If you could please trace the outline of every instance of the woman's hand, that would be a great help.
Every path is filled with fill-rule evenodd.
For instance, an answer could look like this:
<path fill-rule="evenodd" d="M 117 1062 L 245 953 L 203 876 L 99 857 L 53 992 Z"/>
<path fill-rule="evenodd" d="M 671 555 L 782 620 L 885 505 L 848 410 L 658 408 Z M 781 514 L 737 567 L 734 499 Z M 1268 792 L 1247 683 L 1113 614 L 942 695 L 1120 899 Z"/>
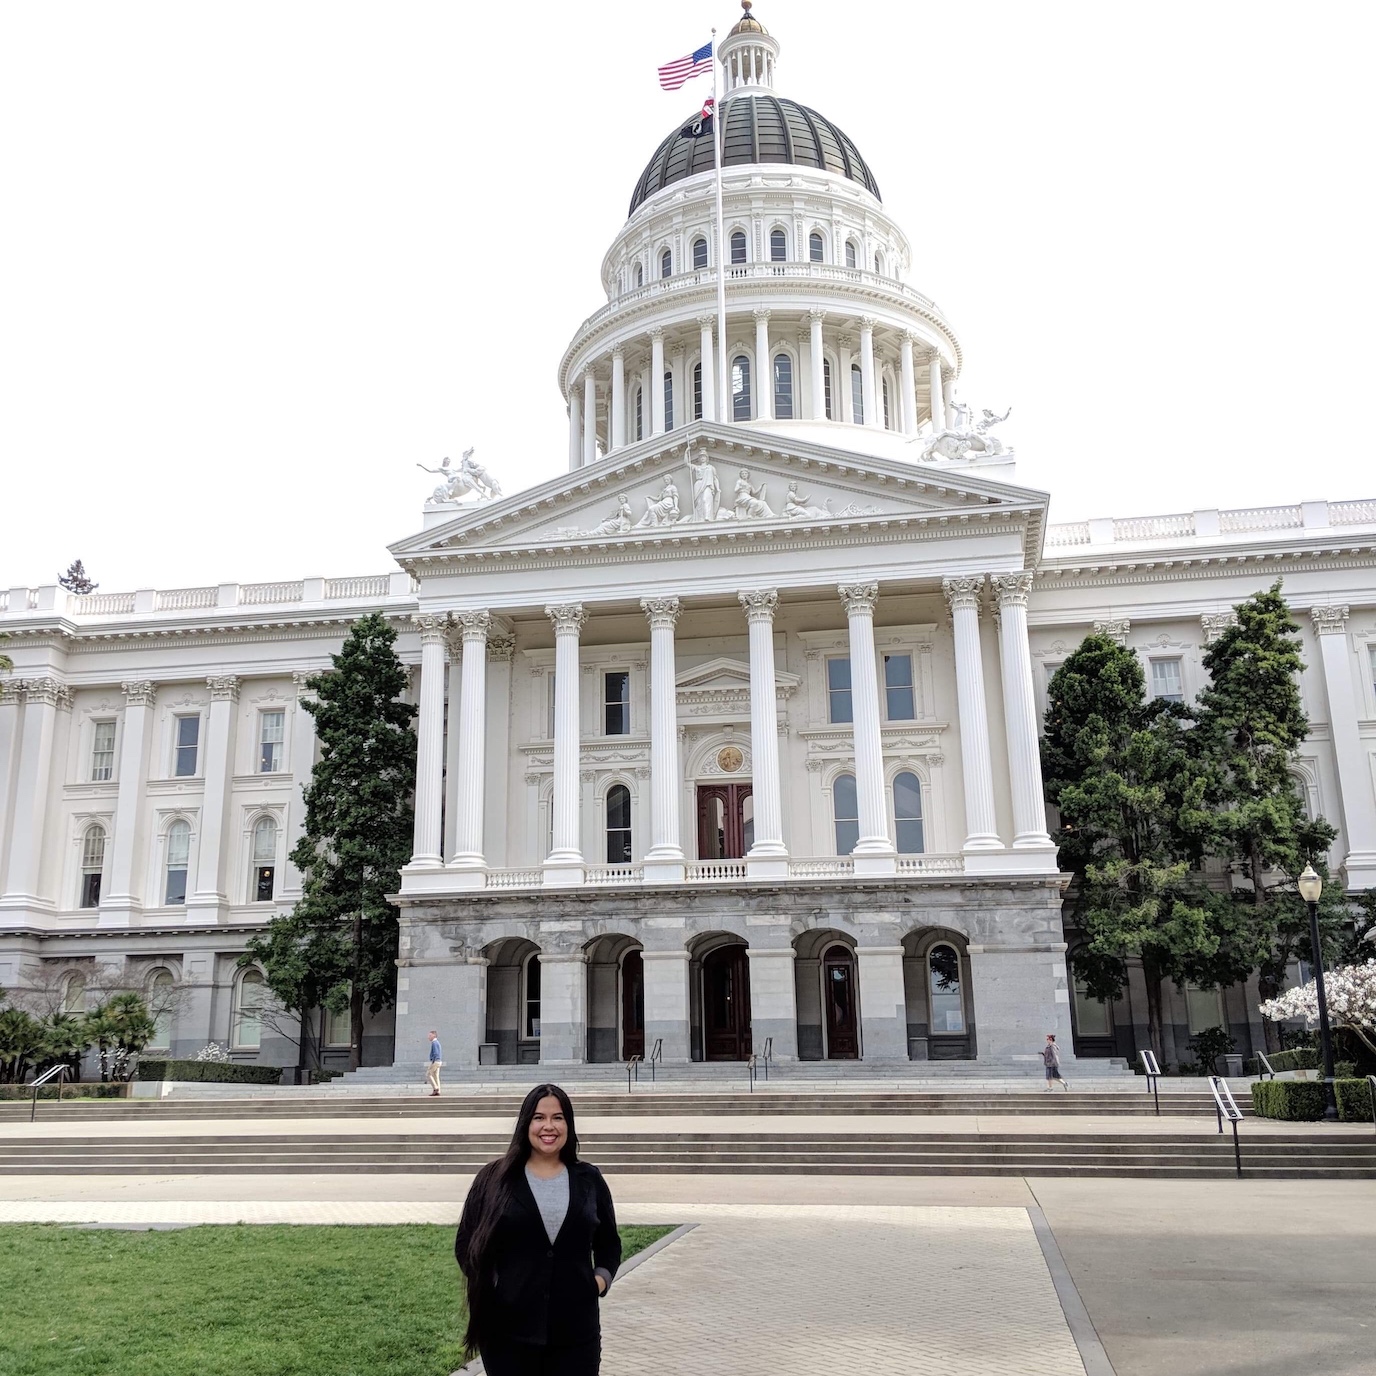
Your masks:
<path fill-rule="evenodd" d="M 595 1280 L 599 1296 L 605 1295 L 607 1288 L 607 1283 L 605 1279 L 602 1275 L 595 1275 Z"/>

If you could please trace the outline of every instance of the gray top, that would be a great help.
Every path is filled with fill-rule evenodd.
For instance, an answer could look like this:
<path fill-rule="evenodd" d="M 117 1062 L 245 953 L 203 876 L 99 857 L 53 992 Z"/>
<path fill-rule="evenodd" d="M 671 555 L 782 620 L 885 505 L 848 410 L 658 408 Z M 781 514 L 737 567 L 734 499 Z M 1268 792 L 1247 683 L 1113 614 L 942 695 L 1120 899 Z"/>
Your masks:
<path fill-rule="evenodd" d="M 550 1242 L 554 1242 L 561 1228 L 568 1211 L 570 1194 L 569 1177 L 567 1168 L 562 1169 L 556 1176 L 549 1178 L 538 1177 L 527 1167 L 525 1172 L 527 1181 L 542 1219 Z"/>

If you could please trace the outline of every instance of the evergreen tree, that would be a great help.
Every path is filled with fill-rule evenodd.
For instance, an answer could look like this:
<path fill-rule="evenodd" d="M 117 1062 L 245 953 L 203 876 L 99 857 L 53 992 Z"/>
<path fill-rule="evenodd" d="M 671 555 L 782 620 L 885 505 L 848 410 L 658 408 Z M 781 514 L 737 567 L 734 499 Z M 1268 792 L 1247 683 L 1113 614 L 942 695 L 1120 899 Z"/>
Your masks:
<path fill-rule="evenodd" d="M 91 580 L 85 571 L 83 561 L 78 559 L 71 564 L 64 575 L 60 575 L 58 579 L 59 585 L 65 589 L 78 595 L 86 595 L 95 591 L 99 585 Z"/>
<path fill-rule="evenodd" d="M 321 754 L 305 792 L 305 832 L 289 857 L 302 874 L 303 892 L 290 915 L 273 920 L 267 931 L 252 940 L 242 962 L 260 961 L 277 1002 L 302 1014 L 302 1063 L 305 1056 L 305 1023 L 313 1008 L 350 1009 L 352 1069 L 361 1063 L 363 1008 L 376 1013 L 394 1002 L 398 943 L 397 910 L 385 898 L 400 887 L 400 869 L 411 858 L 416 739 L 411 725 L 416 709 L 400 700 L 408 680 L 394 649 L 396 634 L 380 612 L 356 622 L 329 672 L 306 682 L 317 700 L 302 703 L 315 719 Z"/>
<path fill-rule="evenodd" d="M 1217 638 L 1202 660 L 1211 682 L 1200 695 L 1191 745 L 1208 769 L 1211 850 L 1234 865 L 1248 884 L 1231 896 L 1224 950 L 1233 965 L 1258 970 L 1261 996 L 1274 999 L 1283 986 L 1287 964 L 1295 957 L 1306 958 L 1310 948 L 1308 914 L 1294 883 L 1307 862 L 1324 874 L 1326 857 L 1337 832 L 1323 818 L 1308 818 L 1290 767 L 1309 730 L 1297 680 L 1303 669 L 1299 633 L 1277 583 L 1236 606 L 1237 623 Z M 1340 885 L 1326 885 L 1321 907 L 1321 925 L 1329 957 L 1335 954 L 1350 918 Z"/>
<path fill-rule="evenodd" d="M 1048 798 L 1060 811 L 1060 866 L 1076 876 L 1071 892 L 1075 922 L 1086 937 L 1088 953 L 1077 962 L 1077 973 L 1096 997 L 1115 997 L 1124 986 L 1127 956 L 1140 956 L 1145 979 L 1151 1045 L 1163 1064 L 1162 991 L 1164 979 L 1177 977 L 1188 960 L 1205 960 L 1217 953 L 1216 902 L 1195 870 L 1206 834 L 1204 770 L 1188 749 L 1188 713 L 1178 705 L 1146 698 L 1143 672 L 1137 657 L 1105 635 L 1089 635 L 1051 679 L 1042 762 Z"/>

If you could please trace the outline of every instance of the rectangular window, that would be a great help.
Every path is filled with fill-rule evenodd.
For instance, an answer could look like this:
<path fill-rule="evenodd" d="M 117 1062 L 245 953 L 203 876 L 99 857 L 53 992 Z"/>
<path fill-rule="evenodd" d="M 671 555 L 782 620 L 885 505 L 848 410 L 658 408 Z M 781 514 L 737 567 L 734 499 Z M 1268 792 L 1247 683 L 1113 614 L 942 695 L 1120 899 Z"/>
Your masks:
<path fill-rule="evenodd" d="M 671 431 L 674 427 L 673 388 L 672 372 L 665 372 L 663 379 L 663 385 L 665 420 L 665 431 Z"/>
<path fill-rule="evenodd" d="M 263 711 L 260 715 L 260 743 L 259 772 L 270 773 L 279 772 L 282 768 L 285 712 L 281 710 Z"/>
<path fill-rule="evenodd" d="M 351 1040 L 351 1010 L 347 1003 L 340 1011 L 323 1010 L 325 1044 L 330 1047 L 349 1047 Z"/>
<path fill-rule="evenodd" d="M 1150 659 L 1150 690 L 1153 697 L 1172 702 L 1184 702 L 1181 666 L 1181 660 L 1177 658 Z"/>
<path fill-rule="evenodd" d="M 1223 1005 L 1222 992 L 1216 989 L 1210 990 L 1199 989 L 1193 985 L 1186 985 L 1187 1017 L 1189 1030 L 1192 1035 L 1218 1027 L 1226 1027 Z"/>
<path fill-rule="evenodd" d="M 258 902 L 268 902 L 272 901 L 274 894 L 275 867 L 271 865 L 263 865 L 255 868 L 255 892 L 254 899 Z"/>
<path fill-rule="evenodd" d="M 87 909 L 98 908 L 100 903 L 101 884 L 102 876 L 99 871 L 83 873 L 80 907 Z"/>
<path fill-rule="evenodd" d="M 94 722 L 91 763 L 91 781 L 109 781 L 113 776 L 114 750 L 116 725 L 113 720 Z"/>
<path fill-rule="evenodd" d="M 702 388 L 703 382 L 701 361 L 694 366 L 693 377 L 694 419 L 699 420 L 703 419 L 703 401 Z"/>
<path fill-rule="evenodd" d="M 859 365 L 852 365 L 851 374 L 851 388 L 853 419 L 855 424 L 865 424 L 863 378 Z"/>
<path fill-rule="evenodd" d="M 912 720 L 916 717 L 912 658 L 910 654 L 885 654 L 884 659 L 885 687 L 887 719 L 891 721 Z"/>
<path fill-rule="evenodd" d="M 831 365 L 829 360 L 824 360 L 823 368 L 824 382 L 825 416 L 828 420 L 833 419 Z"/>
<path fill-rule="evenodd" d="M 851 686 L 851 664 L 848 656 L 832 657 L 826 660 L 829 715 L 829 721 L 833 723 L 849 723 L 853 721 Z"/>
<path fill-rule="evenodd" d="M 175 777 L 193 777 L 197 774 L 199 731 L 200 716 L 185 716 L 176 718 L 176 742 L 174 772 Z"/>
<path fill-rule="evenodd" d="M 604 680 L 605 735 L 630 735 L 629 673 L 624 671 L 606 672 Z"/>

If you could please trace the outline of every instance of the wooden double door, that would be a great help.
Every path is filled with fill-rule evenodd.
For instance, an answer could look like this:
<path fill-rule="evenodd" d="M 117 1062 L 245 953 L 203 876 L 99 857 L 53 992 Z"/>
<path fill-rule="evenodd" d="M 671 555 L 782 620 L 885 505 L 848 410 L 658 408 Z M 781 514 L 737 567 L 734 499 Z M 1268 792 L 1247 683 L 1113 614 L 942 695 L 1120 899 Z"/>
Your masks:
<path fill-rule="evenodd" d="M 751 784 L 731 784 L 700 786 L 697 791 L 698 837 L 698 859 L 703 860 L 744 858 L 754 841 L 754 810 Z"/>
<path fill-rule="evenodd" d="M 752 1052 L 749 965 L 746 947 L 739 943 L 716 948 L 705 956 L 702 963 L 702 1007 L 703 1053 L 707 1061 L 744 1061 Z"/>
<path fill-rule="evenodd" d="M 858 1059 L 860 1052 L 856 969 L 854 954 L 846 947 L 836 944 L 825 953 L 822 964 L 824 1018 L 826 1022 L 828 1059 Z"/>
<path fill-rule="evenodd" d="M 637 1055 L 642 1057 L 646 1054 L 644 1016 L 644 974 L 642 954 L 638 949 L 626 953 L 622 961 L 620 974 L 622 1042 L 621 1054 L 623 1061 Z"/>

